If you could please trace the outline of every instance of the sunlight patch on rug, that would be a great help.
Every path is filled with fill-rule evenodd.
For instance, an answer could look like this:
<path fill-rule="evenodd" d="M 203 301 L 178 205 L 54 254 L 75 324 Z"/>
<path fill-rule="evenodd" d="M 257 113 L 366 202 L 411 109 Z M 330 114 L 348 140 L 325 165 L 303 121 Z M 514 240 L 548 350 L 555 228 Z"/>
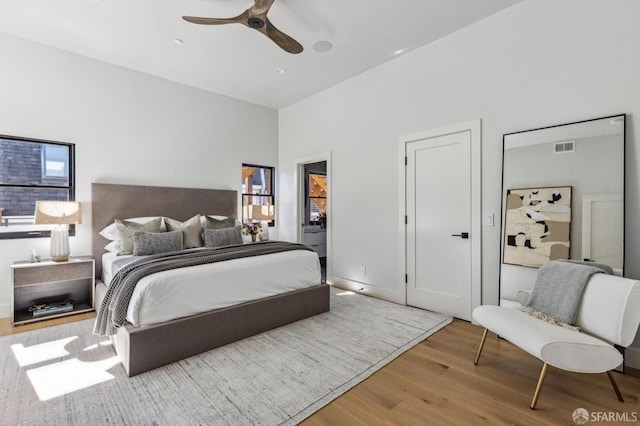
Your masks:
<path fill-rule="evenodd" d="M 27 375 L 40 401 L 45 401 L 91 387 L 109 380 L 113 380 L 115 376 L 106 372 L 121 361 L 115 356 L 105 360 L 94 362 L 83 362 L 75 358 L 32 369 L 27 371 Z"/>
<path fill-rule="evenodd" d="M 141 424 L 170 425 L 217 424 L 295 425 L 380 369 L 406 351 L 451 322 L 451 318 L 436 313 L 392 303 L 332 287 L 330 311 L 242 340 L 130 378 L 126 374 L 108 340 L 92 334 L 93 319 L 0 337 L 0 412 L 6 424 L 50 424 L 94 425 L 107 423 L 118 425 Z"/>
<path fill-rule="evenodd" d="M 66 338 L 34 345 L 32 346 L 26 346 L 21 343 L 12 345 L 11 348 L 20 366 L 23 367 L 66 356 L 70 354 L 65 348 L 66 345 L 79 337 L 75 336 L 72 337 Z"/>

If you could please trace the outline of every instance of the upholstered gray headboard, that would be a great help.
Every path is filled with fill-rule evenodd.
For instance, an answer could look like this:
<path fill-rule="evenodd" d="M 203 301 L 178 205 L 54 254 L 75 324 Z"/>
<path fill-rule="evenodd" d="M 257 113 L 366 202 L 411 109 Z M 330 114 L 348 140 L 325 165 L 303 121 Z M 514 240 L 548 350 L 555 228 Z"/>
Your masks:
<path fill-rule="evenodd" d="M 102 271 L 101 259 L 104 252 L 104 247 L 109 241 L 102 237 L 99 233 L 104 227 L 114 222 L 115 218 L 122 219 L 151 216 L 164 216 L 183 221 L 192 217 L 197 214 L 204 214 L 228 216 L 237 214 L 237 191 L 231 190 L 144 186 L 114 184 L 92 183 L 92 254 L 95 260 L 96 277 L 100 278 Z"/>

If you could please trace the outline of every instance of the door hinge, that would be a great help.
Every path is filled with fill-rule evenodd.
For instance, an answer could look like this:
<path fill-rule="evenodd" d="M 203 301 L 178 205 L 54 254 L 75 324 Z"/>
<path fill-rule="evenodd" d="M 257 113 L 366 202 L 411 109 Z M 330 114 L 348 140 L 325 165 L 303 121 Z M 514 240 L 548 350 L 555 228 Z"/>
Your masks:
<path fill-rule="evenodd" d="M 408 224 L 408 217 L 409 216 L 405 215 L 405 224 Z"/>
<path fill-rule="evenodd" d="M 405 156 L 405 166 L 409 165 L 408 164 L 408 158 L 409 157 Z"/>
<path fill-rule="evenodd" d="M 405 283 L 408 283 L 408 274 L 405 274 Z"/>

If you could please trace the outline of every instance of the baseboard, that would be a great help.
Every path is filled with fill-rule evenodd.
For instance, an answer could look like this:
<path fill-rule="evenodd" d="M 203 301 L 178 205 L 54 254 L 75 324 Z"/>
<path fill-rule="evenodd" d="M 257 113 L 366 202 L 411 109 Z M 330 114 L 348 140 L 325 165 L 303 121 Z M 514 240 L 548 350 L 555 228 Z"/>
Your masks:
<path fill-rule="evenodd" d="M 399 304 L 404 305 L 406 304 L 406 297 L 405 292 L 386 288 L 383 288 L 360 282 L 340 277 L 332 276 L 326 281 L 335 287 L 360 293 Z"/>
<path fill-rule="evenodd" d="M 640 370 L 640 348 L 628 347 L 625 351 L 625 366 L 639 370 Z"/>
<path fill-rule="evenodd" d="M 0 318 L 10 317 L 10 305 L 8 304 L 0 304 Z"/>

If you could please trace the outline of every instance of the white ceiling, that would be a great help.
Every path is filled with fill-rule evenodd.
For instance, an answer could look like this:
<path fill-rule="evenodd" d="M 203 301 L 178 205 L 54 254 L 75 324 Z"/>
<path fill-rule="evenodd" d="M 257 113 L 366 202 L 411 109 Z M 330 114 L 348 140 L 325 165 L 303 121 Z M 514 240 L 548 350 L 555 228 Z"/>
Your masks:
<path fill-rule="evenodd" d="M 181 19 L 183 15 L 224 18 L 236 16 L 252 5 L 253 0 L 0 0 L 0 32 L 46 44 L 64 50 L 195 87 L 273 108 L 284 107 L 391 59 L 396 55 L 433 41 L 519 2 L 513 0 L 276 0 L 268 14 L 270 20 L 277 28 L 291 36 L 303 45 L 304 51 L 297 55 L 288 54 L 259 32 L 239 24 L 215 26 L 194 25 Z M 331 41 L 333 49 L 325 53 L 318 53 L 311 47 L 316 41 Z M 275 71 L 279 68 L 287 71 L 281 74 Z M 181 39 L 183 44 L 177 44 L 174 39 Z"/>

